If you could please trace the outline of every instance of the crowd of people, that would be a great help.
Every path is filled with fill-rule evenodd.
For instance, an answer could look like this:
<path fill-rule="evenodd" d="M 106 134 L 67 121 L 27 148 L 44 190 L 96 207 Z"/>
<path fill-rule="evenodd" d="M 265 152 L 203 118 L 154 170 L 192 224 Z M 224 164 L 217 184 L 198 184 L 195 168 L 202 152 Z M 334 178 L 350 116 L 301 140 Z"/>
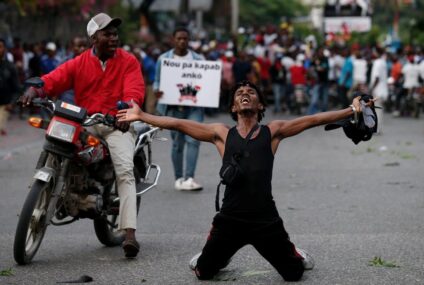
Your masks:
<path fill-rule="evenodd" d="M 380 98 L 380 104 L 384 103 L 387 112 L 391 112 L 395 116 L 418 116 L 420 105 L 414 110 L 408 109 L 408 102 L 412 101 L 421 102 L 424 73 L 424 54 L 421 48 L 408 46 L 395 50 L 380 46 L 366 47 L 355 44 L 350 46 L 338 43 L 319 45 L 314 37 L 309 37 L 303 40 L 295 40 L 291 26 L 283 24 L 279 27 L 269 26 L 253 30 L 240 29 L 237 36 L 225 41 L 191 40 L 190 45 L 193 50 L 208 60 L 217 60 L 223 63 L 219 111 L 227 111 L 230 88 L 236 83 L 247 79 L 259 86 L 266 95 L 268 103 L 273 105 L 273 113 L 310 114 L 347 104 L 353 92 L 359 89 L 371 92 Z M 17 37 L 12 45 L 2 58 L 15 64 L 20 84 L 28 77 L 40 76 L 53 70 L 62 63 L 80 54 L 89 45 L 85 36 L 77 36 L 64 46 L 57 42 L 24 43 Z M 143 68 L 147 94 L 144 109 L 151 113 L 155 113 L 157 99 L 152 88 L 156 77 L 156 62 L 160 54 L 171 46 L 167 42 L 162 43 L 123 45 L 124 49 L 131 52 L 136 56 Z M 73 103 L 71 91 L 60 96 L 62 100 Z M 4 136 L 7 132 L 4 126 L 0 126 Z M 206 110 L 207 115 L 217 110 Z"/>

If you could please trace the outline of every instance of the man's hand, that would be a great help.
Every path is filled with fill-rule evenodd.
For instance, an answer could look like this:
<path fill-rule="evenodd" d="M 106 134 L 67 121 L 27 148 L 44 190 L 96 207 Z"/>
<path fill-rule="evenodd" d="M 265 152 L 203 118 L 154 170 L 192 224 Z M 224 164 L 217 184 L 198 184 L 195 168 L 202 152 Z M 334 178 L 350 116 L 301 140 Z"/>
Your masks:
<path fill-rule="evenodd" d="M 118 123 L 123 122 L 130 122 L 140 120 L 143 113 L 139 106 L 132 100 L 132 107 L 128 109 L 119 110 L 116 116 L 118 119 Z"/>
<path fill-rule="evenodd" d="M 28 88 L 25 92 L 18 100 L 24 107 L 30 105 L 33 99 L 37 97 L 38 95 L 35 89 L 33 88 Z"/>
<path fill-rule="evenodd" d="M 115 124 L 115 128 L 119 130 L 124 133 L 128 131 L 130 126 L 130 123 L 128 122 L 124 122 L 116 121 Z"/>
<path fill-rule="evenodd" d="M 361 108 L 362 110 L 361 106 L 360 101 L 361 96 L 357 96 L 353 99 L 352 104 L 353 106 L 356 110 L 356 112 L 360 112 L 362 111 Z"/>
<path fill-rule="evenodd" d="M 361 99 L 364 103 L 365 101 L 365 106 L 372 107 L 374 106 L 374 104 L 378 99 L 377 97 L 372 99 L 369 99 L 367 103 L 365 100 L 362 100 L 362 96 L 360 95 L 359 95 L 355 97 L 354 98 L 352 102 L 352 106 L 353 105 L 357 112 L 362 112 L 362 104 L 360 103 Z"/>

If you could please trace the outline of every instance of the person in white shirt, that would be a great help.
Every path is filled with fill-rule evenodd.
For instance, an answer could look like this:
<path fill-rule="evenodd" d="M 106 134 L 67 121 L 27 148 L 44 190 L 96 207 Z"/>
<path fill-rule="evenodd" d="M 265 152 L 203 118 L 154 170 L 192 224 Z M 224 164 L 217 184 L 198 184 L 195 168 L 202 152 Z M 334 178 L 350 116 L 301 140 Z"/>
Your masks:
<path fill-rule="evenodd" d="M 406 94 L 409 94 L 414 91 L 415 88 L 419 87 L 419 80 L 420 72 L 419 67 L 414 61 L 414 56 L 408 56 L 408 60 L 402 69 L 402 74 L 404 78 L 403 87 L 405 89 L 407 89 L 408 93 Z"/>
<path fill-rule="evenodd" d="M 366 83 L 367 63 L 367 62 L 363 57 L 360 51 L 356 51 L 355 56 L 353 60 L 353 84 L 354 88 L 359 89 L 363 88 L 364 87 Z"/>
<path fill-rule="evenodd" d="M 415 118 L 419 116 L 419 104 L 416 104 L 418 99 L 419 90 L 420 84 L 420 66 L 416 63 L 414 55 L 409 55 L 405 64 L 402 69 L 402 74 L 404 79 L 403 86 L 405 99 L 412 102 L 412 114 Z"/>
<path fill-rule="evenodd" d="M 379 105 L 383 107 L 388 95 L 387 71 L 386 54 L 383 48 L 376 48 L 376 53 L 378 57 L 374 62 L 372 68 L 371 72 L 370 89 L 370 93 L 374 98 L 378 98 Z M 377 133 L 380 134 L 382 133 L 383 119 L 383 113 L 382 109 L 378 108 L 377 107 L 376 111 L 379 122 L 378 127 Z"/>

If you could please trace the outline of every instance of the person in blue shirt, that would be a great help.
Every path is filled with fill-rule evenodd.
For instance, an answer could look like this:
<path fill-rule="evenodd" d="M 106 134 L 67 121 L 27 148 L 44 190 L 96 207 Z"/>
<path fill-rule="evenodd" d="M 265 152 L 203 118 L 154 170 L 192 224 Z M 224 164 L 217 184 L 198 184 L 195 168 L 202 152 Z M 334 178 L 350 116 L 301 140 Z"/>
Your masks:
<path fill-rule="evenodd" d="M 352 88 L 353 80 L 353 64 L 352 57 L 349 50 L 347 48 L 344 52 L 345 61 L 342 67 L 341 73 L 338 81 L 339 91 L 339 99 L 342 106 L 342 107 L 346 107 L 349 106 L 348 93 L 351 88 Z"/>
<path fill-rule="evenodd" d="M 155 80 L 156 69 L 156 65 L 157 59 L 160 54 L 160 50 L 157 48 L 152 49 L 148 49 L 142 59 L 143 72 L 146 86 L 146 92 L 145 105 L 144 105 L 146 112 L 152 114 L 156 114 L 156 108 L 157 98 L 153 90 L 153 84 Z"/>
<path fill-rule="evenodd" d="M 46 74 L 57 68 L 60 64 L 60 60 L 56 57 L 56 44 L 52 42 L 50 42 L 46 44 L 46 54 L 43 55 L 41 59 L 41 69 L 43 74 Z"/>

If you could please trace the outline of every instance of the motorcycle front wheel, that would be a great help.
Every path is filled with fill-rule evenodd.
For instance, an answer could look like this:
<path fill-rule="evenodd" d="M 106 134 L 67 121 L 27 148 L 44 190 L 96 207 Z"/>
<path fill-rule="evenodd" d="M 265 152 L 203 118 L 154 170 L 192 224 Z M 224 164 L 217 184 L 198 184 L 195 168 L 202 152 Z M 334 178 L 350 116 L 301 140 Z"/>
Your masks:
<path fill-rule="evenodd" d="M 107 216 L 94 219 L 94 227 L 96 235 L 99 241 L 106 246 L 111 247 L 121 245 L 125 238 L 125 231 L 121 230 L 118 230 L 119 205 L 118 201 L 117 205 L 113 205 L 111 212 Z M 116 183 L 112 187 L 111 197 L 118 197 Z M 137 197 L 137 216 L 138 214 L 141 201 L 140 197 Z"/>
<path fill-rule="evenodd" d="M 45 218 L 50 199 L 50 195 L 52 188 L 52 183 L 43 182 L 43 181 L 36 180 L 33 184 L 23 206 L 19 219 L 15 235 L 14 244 L 14 258 L 17 263 L 21 265 L 29 264 L 35 255 L 43 239 L 47 226 Z"/>

